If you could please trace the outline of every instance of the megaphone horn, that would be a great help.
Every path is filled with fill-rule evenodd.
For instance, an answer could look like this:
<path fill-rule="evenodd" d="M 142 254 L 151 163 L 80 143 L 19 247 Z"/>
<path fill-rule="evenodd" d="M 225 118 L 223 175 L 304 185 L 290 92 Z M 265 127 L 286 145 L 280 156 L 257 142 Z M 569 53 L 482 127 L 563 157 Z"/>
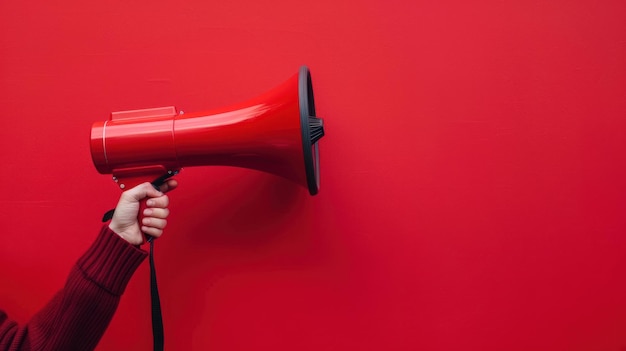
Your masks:
<path fill-rule="evenodd" d="M 184 113 L 173 107 L 166 107 L 116 112 L 112 113 L 108 121 L 93 123 L 91 134 L 91 154 L 96 169 L 102 174 L 112 174 L 119 187 L 123 189 L 132 187 L 146 181 L 167 178 L 185 167 L 216 165 L 243 167 L 271 173 L 291 180 L 307 188 L 312 196 L 317 194 L 320 186 L 319 141 L 324 135 L 324 122 L 316 116 L 311 76 L 308 67 L 302 66 L 298 73 L 274 89 L 241 104 L 200 113 Z"/>

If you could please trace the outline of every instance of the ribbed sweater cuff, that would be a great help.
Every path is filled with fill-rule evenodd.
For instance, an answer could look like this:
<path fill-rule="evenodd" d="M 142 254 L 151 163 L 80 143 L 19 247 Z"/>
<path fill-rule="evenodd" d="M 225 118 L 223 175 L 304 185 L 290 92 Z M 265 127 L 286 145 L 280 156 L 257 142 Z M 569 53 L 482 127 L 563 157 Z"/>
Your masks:
<path fill-rule="evenodd" d="M 80 270 L 85 274 L 86 278 L 115 295 L 121 296 L 133 274 L 148 254 L 144 251 L 132 245 L 109 229 L 108 225 L 104 225 L 95 241 L 83 256 L 78 260 L 77 265 Z"/>

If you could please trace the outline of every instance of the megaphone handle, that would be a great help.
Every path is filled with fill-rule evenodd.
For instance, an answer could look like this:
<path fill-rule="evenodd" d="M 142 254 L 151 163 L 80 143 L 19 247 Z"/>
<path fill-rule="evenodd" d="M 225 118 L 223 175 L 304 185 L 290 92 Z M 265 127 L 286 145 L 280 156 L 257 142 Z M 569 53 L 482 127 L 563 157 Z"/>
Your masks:
<path fill-rule="evenodd" d="M 168 179 L 178 174 L 181 170 L 176 170 L 174 171 L 169 171 L 152 181 L 151 184 L 155 189 L 160 191 L 160 186 L 164 184 Z M 140 201 L 140 206 L 138 214 L 138 220 L 141 228 L 143 216 L 143 211 L 147 207 L 146 203 L 147 199 L 143 199 L 145 200 Z M 114 214 L 115 209 L 111 209 L 104 214 L 102 220 L 103 223 L 111 220 Z"/>
<path fill-rule="evenodd" d="M 137 218 L 139 227 L 140 229 L 143 225 L 144 211 L 147 207 L 147 200 L 149 199 L 144 199 L 139 202 L 139 207 L 138 216 Z M 150 242 L 155 238 L 151 236 L 144 233 L 144 237 L 146 242 L 150 243 Z M 156 187 L 154 188 L 158 190 L 158 187 L 154 186 Z"/>
<path fill-rule="evenodd" d="M 167 180 L 178 173 L 178 171 L 170 171 L 165 174 L 151 182 L 151 186 L 158 191 L 161 191 L 160 186 L 164 184 Z M 143 225 L 144 211 L 147 207 L 147 203 L 148 199 L 147 198 L 140 201 L 140 205 L 138 213 L 138 223 L 140 227 Z M 154 237 L 144 234 L 148 243 L 152 243 Z"/>

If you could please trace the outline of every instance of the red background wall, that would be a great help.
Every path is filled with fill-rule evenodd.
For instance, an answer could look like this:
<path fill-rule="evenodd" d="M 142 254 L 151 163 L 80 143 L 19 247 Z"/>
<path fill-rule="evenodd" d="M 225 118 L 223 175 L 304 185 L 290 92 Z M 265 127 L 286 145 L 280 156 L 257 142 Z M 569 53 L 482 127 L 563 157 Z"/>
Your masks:
<path fill-rule="evenodd" d="M 4 1 L 0 3 L 0 79 L 2 194 L 0 201 L 0 307 L 23 323 L 61 287 L 71 266 L 96 235 L 101 215 L 115 205 L 119 192 L 107 176 L 96 173 L 87 148 L 91 123 L 107 119 L 111 111 L 172 105 L 186 111 L 199 111 L 236 103 L 270 89 L 296 72 L 301 63 L 311 68 L 319 115 L 326 119 L 327 135 L 322 141 L 322 185 L 320 195 L 311 198 L 305 189 L 271 175 L 244 169 L 205 167 L 187 169 L 178 177 L 181 188 L 172 194 L 172 216 L 166 234 L 157 244 L 157 259 L 168 350 L 624 350 L 626 346 L 626 200 L 626 4 L 622 1 L 375 1 L 207 1 L 161 2 L 141 1 Z M 147 263 L 135 275 L 99 350 L 147 350 L 151 348 Z"/>

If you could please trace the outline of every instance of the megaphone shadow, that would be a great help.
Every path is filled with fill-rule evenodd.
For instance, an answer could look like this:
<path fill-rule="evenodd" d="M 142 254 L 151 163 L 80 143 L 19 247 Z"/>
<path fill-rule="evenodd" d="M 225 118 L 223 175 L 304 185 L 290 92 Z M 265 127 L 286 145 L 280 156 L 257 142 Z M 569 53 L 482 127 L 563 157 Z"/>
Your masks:
<path fill-rule="evenodd" d="M 250 246 L 258 247 L 259 245 L 268 244 L 285 233 L 282 229 L 290 223 L 300 210 L 309 196 L 301 186 L 277 176 L 261 172 L 246 170 L 242 170 L 241 176 L 237 171 L 228 179 L 211 184 L 205 184 L 203 189 L 197 189 L 189 200 L 194 205 L 186 206 L 184 216 L 187 224 L 183 240 L 195 246 L 201 245 L 207 248 L 219 246 L 224 246 L 244 248 Z"/>

